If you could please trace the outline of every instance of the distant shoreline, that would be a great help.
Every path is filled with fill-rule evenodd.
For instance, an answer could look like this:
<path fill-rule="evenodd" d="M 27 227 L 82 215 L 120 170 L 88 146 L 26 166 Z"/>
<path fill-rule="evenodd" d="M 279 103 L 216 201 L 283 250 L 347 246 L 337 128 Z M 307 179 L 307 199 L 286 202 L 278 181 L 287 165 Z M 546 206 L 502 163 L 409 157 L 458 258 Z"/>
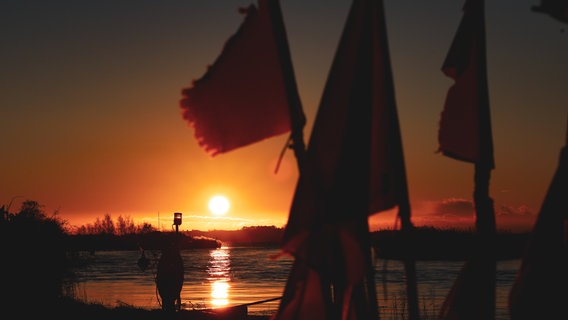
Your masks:
<path fill-rule="evenodd" d="M 372 247 L 377 258 L 399 260 L 410 257 L 419 260 L 465 260 L 469 258 L 474 250 L 477 237 L 474 232 L 466 230 L 456 230 L 419 227 L 407 235 L 399 230 L 385 230 L 375 231 L 370 233 Z M 183 231 L 178 235 L 180 249 L 214 249 L 223 246 L 258 246 L 280 248 L 284 228 L 266 227 L 250 227 L 239 230 L 226 231 L 222 230 L 208 231 Z M 159 250 L 165 241 L 176 234 L 169 232 L 154 232 L 149 234 L 120 236 L 112 235 L 78 235 L 70 236 L 70 249 L 79 251 L 122 250 Z M 492 246 L 498 260 L 521 258 L 526 246 L 530 233 L 498 232 L 495 237 L 495 242 Z"/>

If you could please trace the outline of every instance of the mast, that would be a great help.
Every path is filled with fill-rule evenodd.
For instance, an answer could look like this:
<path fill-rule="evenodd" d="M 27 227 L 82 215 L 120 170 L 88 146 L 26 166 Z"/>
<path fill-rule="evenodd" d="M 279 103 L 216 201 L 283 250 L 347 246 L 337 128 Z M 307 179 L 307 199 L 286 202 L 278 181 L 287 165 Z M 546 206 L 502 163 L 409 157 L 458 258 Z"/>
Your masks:
<path fill-rule="evenodd" d="M 276 43 L 283 71 L 285 88 L 288 97 L 291 125 L 291 133 L 286 146 L 293 149 L 297 163 L 298 169 L 301 174 L 302 170 L 306 151 L 304 140 L 303 131 L 306 121 L 298 91 L 293 69 L 291 59 L 287 37 L 280 6 L 279 1 L 273 0 L 268 0 L 269 11 L 272 22 L 273 31 L 275 35 Z"/>

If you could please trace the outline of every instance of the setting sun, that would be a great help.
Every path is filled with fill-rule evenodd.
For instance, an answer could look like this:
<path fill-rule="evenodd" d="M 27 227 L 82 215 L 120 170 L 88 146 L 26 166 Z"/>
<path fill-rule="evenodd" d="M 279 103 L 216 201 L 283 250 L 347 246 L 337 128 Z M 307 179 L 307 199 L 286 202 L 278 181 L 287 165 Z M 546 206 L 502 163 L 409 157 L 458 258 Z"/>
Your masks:
<path fill-rule="evenodd" d="M 208 207 L 211 213 L 215 214 L 216 215 L 223 215 L 228 211 L 230 207 L 230 203 L 228 199 L 224 196 L 220 195 L 216 195 L 211 198 L 208 203 Z"/>

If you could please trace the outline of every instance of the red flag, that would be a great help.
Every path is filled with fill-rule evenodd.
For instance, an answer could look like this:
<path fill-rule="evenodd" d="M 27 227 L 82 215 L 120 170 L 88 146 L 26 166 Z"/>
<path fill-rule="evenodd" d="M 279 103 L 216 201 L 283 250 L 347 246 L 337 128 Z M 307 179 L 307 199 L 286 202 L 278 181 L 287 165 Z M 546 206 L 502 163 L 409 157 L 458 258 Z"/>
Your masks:
<path fill-rule="evenodd" d="M 541 0 L 540 5 L 530 8 L 535 12 L 545 13 L 561 22 L 568 23 L 568 0 Z"/>
<path fill-rule="evenodd" d="M 449 77 L 455 80 L 454 85 L 449 89 L 441 116 L 440 126 L 438 135 L 439 145 L 439 150 L 445 155 L 456 159 L 474 163 L 481 163 L 494 169 L 493 150 L 486 69 L 485 27 L 483 1 L 479 0 L 467 0 L 464 6 L 464 13 L 450 49 L 443 64 L 442 71 Z"/>
<path fill-rule="evenodd" d="M 182 91 L 183 97 L 179 104 L 183 110 L 183 118 L 194 128 L 197 141 L 211 156 L 226 152 L 291 131 L 291 105 L 299 106 L 295 82 L 290 61 L 286 37 L 280 16 L 280 6 L 270 5 L 269 1 L 277 4 L 277 0 L 260 0 L 258 8 L 251 4 L 246 10 L 246 17 L 239 29 L 226 43 L 221 54 L 200 80 L 194 80 L 193 86 Z M 302 116 L 301 110 L 294 110 Z"/>
<path fill-rule="evenodd" d="M 282 249 L 294 255 L 298 264 L 305 264 L 292 270 L 278 314 L 277 319 L 296 319 L 287 315 L 296 314 L 293 306 L 310 305 L 309 297 L 325 304 L 322 308 L 330 316 L 346 319 L 377 319 L 377 303 L 370 254 L 370 243 L 367 219 L 369 215 L 391 208 L 407 200 L 406 178 L 398 118 L 396 106 L 382 1 L 368 0 L 354 0 L 346 23 L 322 97 L 310 139 L 305 161 L 294 196 L 286 229 Z M 313 281 L 313 274 L 304 270 L 317 271 L 318 281 Z M 305 290 L 320 294 L 304 296 Z M 320 283 L 320 288 L 313 289 L 314 283 Z"/>
<path fill-rule="evenodd" d="M 317 210 L 314 196 L 315 190 L 321 190 L 324 201 L 331 211 L 323 214 L 326 221 L 353 221 L 353 207 L 358 206 L 357 216 L 366 216 L 395 207 L 407 198 L 406 174 L 387 42 L 382 1 L 354 0 L 323 94 L 310 139 L 307 154 L 310 173 L 300 177 L 287 226 L 288 234 L 297 234 L 295 225 L 304 230 L 323 217 L 312 214 Z"/>
<path fill-rule="evenodd" d="M 475 185 L 474 196 L 476 212 L 477 242 L 473 254 L 464 265 L 460 273 L 440 310 L 439 319 L 493 319 L 495 314 L 495 282 L 496 262 L 493 250 L 495 228 L 493 202 L 488 193 L 490 172 L 494 167 L 493 151 L 486 69 L 484 5 L 484 0 L 466 0 L 463 10 L 464 14 L 442 68 L 443 73 L 455 80 L 454 84 L 449 90 L 441 117 L 439 133 L 439 149 L 444 155 L 460 160 L 475 163 Z"/>
<path fill-rule="evenodd" d="M 509 296 L 509 308 L 512 319 L 568 319 L 568 310 L 566 306 L 568 299 L 568 218 L 568 134 L 566 144 L 561 151 L 559 164 L 542 205 L 527 246 Z"/>

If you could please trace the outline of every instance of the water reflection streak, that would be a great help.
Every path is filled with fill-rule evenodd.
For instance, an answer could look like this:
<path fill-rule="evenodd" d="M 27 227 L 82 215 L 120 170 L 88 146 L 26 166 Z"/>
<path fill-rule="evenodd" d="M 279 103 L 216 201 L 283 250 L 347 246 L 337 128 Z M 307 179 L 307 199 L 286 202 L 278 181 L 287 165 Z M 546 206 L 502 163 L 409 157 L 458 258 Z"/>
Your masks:
<path fill-rule="evenodd" d="M 231 270 L 230 249 L 226 247 L 221 247 L 221 248 L 210 250 L 210 257 L 207 270 L 208 276 L 207 280 L 209 281 L 211 289 L 210 298 L 211 296 L 211 304 L 217 306 L 224 306 L 229 304 L 230 290 L 229 292 L 231 279 L 230 276 Z"/>

